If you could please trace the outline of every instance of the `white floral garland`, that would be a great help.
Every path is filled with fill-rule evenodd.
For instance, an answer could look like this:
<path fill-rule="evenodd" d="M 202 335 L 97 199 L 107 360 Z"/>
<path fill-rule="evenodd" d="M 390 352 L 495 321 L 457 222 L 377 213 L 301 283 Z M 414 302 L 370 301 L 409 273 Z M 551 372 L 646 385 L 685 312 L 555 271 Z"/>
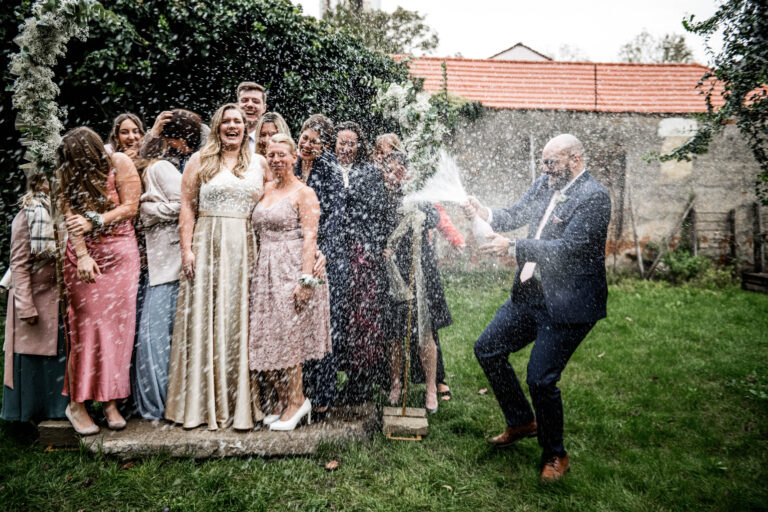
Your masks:
<path fill-rule="evenodd" d="M 65 54 L 67 43 L 74 37 L 84 41 L 88 35 L 88 21 L 107 12 L 96 0 L 37 0 L 32 7 L 33 16 L 27 19 L 15 41 L 21 50 L 11 57 L 9 72 L 18 77 L 13 84 L 13 106 L 18 112 L 16 126 L 24 135 L 20 142 L 27 148 L 25 159 L 29 162 L 21 166 L 27 175 L 42 172 L 51 173 L 56 166 L 56 152 L 61 140 L 61 133 L 64 127 L 61 121 L 65 115 L 56 102 L 60 90 L 53 80 L 54 76 L 53 68 L 59 57 Z"/>
<path fill-rule="evenodd" d="M 408 185 L 408 191 L 416 190 L 436 171 L 440 157 L 439 153 L 447 129 L 440 120 L 437 109 L 430 103 L 430 94 L 426 92 L 416 92 L 413 83 L 409 81 L 403 85 L 396 83 L 385 84 L 377 83 L 378 91 L 375 100 L 375 107 L 386 117 L 392 119 L 399 123 L 403 139 L 403 145 L 408 154 L 412 178 Z"/>

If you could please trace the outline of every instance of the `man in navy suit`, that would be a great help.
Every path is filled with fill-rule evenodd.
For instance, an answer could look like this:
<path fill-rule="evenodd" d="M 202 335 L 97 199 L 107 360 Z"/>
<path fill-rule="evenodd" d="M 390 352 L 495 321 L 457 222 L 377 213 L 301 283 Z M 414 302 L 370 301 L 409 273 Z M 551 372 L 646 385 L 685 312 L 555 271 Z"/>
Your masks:
<path fill-rule="evenodd" d="M 557 386 L 560 376 L 572 354 L 598 320 L 606 316 L 607 287 L 604 254 L 611 209 L 609 194 L 586 170 L 583 145 L 575 136 L 562 134 L 549 141 L 543 150 L 541 164 L 543 173 L 518 201 L 508 208 L 490 211 L 472 197 L 465 209 L 468 216 L 478 215 L 489 222 L 497 233 L 528 226 L 528 238 L 512 239 L 493 233 L 480 250 L 489 254 L 512 254 L 519 264 L 510 297 L 500 309 L 475 344 L 475 354 L 492 387 L 506 419 L 507 429 L 490 442 L 497 447 L 506 447 L 525 437 L 537 436 L 543 450 L 541 483 L 559 480 L 569 469 L 569 457 L 563 445 L 563 412 L 560 391 Z M 508 359 L 510 353 L 519 350 L 534 341 L 527 369 L 527 379 L 535 416 Z"/>

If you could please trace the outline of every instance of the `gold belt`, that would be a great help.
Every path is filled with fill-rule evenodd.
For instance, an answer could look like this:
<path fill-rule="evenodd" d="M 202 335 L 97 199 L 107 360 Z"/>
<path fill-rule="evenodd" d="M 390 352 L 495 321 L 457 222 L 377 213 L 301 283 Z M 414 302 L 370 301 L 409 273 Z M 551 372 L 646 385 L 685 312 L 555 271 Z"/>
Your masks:
<path fill-rule="evenodd" d="M 202 210 L 198 212 L 198 217 L 223 217 L 227 218 L 248 219 L 250 218 L 250 214 L 246 214 L 238 212 L 214 211 L 210 211 Z"/>

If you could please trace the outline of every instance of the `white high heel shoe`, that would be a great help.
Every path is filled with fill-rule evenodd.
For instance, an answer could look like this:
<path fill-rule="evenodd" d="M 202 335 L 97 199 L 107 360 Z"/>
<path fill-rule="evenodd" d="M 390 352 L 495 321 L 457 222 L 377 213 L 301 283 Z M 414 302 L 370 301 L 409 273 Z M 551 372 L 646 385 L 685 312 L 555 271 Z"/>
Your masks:
<path fill-rule="evenodd" d="M 269 424 L 270 431 L 293 431 L 305 415 L 307 418 L 307 425 L 311 424 L 311 402 L 307 397 L 303 404 L 291 419 L 284 421 L 279 420 Z"/>
<path fill-rule="evenodd" d="M 261 422 L 265 425 L 269 425 L 279 420 L 280 416 L 279 414 L 270 414 L 265 417 Z"/>

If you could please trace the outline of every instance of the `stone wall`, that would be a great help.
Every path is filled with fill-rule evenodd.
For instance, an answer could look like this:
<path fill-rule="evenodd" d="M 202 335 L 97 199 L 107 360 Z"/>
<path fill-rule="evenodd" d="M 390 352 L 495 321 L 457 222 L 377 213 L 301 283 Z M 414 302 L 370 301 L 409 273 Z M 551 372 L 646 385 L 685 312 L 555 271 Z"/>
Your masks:
<path fill-rule="evenodd" d="M 631 214 L 633 209 L 638 240 L 647 258 L 650 252 L 645 246 L 650 242 L 659 244 L 670 237 L 673 248 L 679 241 L 680 232 L 677 228 L 690 198 L 694 196 L 695 225 L 699 251 L 721 262 L 727 262 L 733 250 L 739 269 L 751 269 L 753 265 L 753 234 L 755 193 L 754 183 L 758 168 L 750 150 L 735 126 L 729 126 L 711 144 L 709 153 L 688 162 L 660 162 L 649 155 L 670 150 L 685 141 L 695 127 L 694 119 L 676 116 L 555 111 L 487 110 L 480 118 L 459 128 L 449 147 L 463 171 L 462 180 L 468 192 L 492 208 L 508 205 L 521 196 L 540 171 L 531 163 L 541 156 L 541 149 L 551 137 L 560 133 L 572 133 L 585 144 L 590 172 L 607 187 L 611 194 L 613 209 L 606 254 L 608 268 L 636 268 L 635 239 Z M 470 239 L 469 228 L 458 208 L 447 205 L 452 218 Z M 731 209 L 736 236 L 732 244 L 729 217 Z M 440 242 L 440 257 L 450 257 L 450 251 Z M 766 226 L 766 208 L 760 208 Z"/>

